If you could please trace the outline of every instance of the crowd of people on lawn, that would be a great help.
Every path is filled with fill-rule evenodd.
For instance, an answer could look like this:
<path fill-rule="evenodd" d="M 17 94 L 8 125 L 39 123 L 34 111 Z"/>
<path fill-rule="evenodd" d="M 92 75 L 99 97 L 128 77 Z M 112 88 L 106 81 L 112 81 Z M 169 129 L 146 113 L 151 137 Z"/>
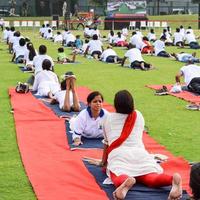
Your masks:
<path fill-rule="evenodd" d="M 176 83 L 180 85 L 180 79 L 182 75 L 189 90 L 200 94 L 200 67 L 194 64 L 195 62 L 199 63 L 199 59 L 196 57 L 195 53 L 191 54 L 184 52 L 170 54 L 165 51 L 165 45 L 175 45 L 182 50 L 186 44 L 192 49 L 198 49 L 200 48 L 193 31 L 191 27 L 186 30 L 181 26 L 177 28 L 173 36 L 174 40 L 172 40 L 171 28 L 164 29 L 162 33 L 158 39 L 153 29 L 150 30 L 147 36 L 143 36 L 141 31 L 138 28 L 133 31 L 129 42 L 127 41 L 128 31 L 126 27 L 116 34 L 111 30 L 106 38 L 102 37 L 99 30 L 96 28 L 85 27 L 84 32 L 85 42 L 83 42 L 80 35 L 74 36 L 72 32 L 66 28 L 62 33 L 58 31 L 55 36 L 51 27 L 47 24 L 42 26 L 39 32 L 41 37 L 59 44 L 57 59 L 58 60 L 54 61 L 47 53 L 47 47 L 41 44 L 37 52 L 29 38 L 23 37 L 19 31 L 16 31 L 14 27 L 6 27 L 3 33 L 3 40 L 7 42 L 9 51 L 12 55 L 12 62 L 19 63 L 24 63 L 27 69 L 33 70 L 34 74 L 32 81 L 32 90 L 41 96 L 50 98 L 52 104 L 57 102 L 61 110 L 68 112 L 74 111 L 79 113 L 77 116 L 70 119 L 70 127 L 73 132 L 73 144 L 77 146 L 83 144 L 82 137 L 93 138 L 104 138 L 104 150 L 101 162 L 95 164 L 106 168 L 107 175 L 116 187 L 113 196 L 115 200 L 125 199 L 127 192 L 138 182 L 150 187 L 156 188 L 166 186 L 172 186 L 168 200 L 176 200 L 181 199 L 182 193 L 182 181 L 179 173 L 175 173 L 171 175 L 166 174 L 153 156 L 145 148 L 142 138 L 145 124 L 143 116 L 140 111 L 135 109 L 133 96 L 126 90 L 120 90 L 115 94 L 114 101 L 115 113 L 111 113 L 103 108 L 103 95 L 98 91 L 91 92 L 87 98 L 87 109 L 81 110 L 76 87 L 76 76 L 71 72 L 66 72 L 63 77 L 63 81 L 59 81 L 58 77 L 54 71 L 54 66 L 55 62 L 60 64 L 76 62 L 76 58 L 77 54 L 100 61 L 119 64 L 123 67 L 127 57 L 130 64 L 130 68 L 136 69 L 147 70 L 154 69 L 153 65 L 146 62 L 143 58 L 142 54 L 146 54 L 171 58 L 188 64 L 182 67 L 176 76 Z M 193 196 L 190 198 L 196 200 L 200 199 L 200 164 L 195 164 L 191 169 L 190 184 Z M 122 59 L 118 56 L 113 47 L 121 47 L 128 48 Z M 72 59 L 68 58 L 64 51 L 65 47 L 72 47 Z M 103 44 L 107 42 L 107 47 L 104 51 Z"/>

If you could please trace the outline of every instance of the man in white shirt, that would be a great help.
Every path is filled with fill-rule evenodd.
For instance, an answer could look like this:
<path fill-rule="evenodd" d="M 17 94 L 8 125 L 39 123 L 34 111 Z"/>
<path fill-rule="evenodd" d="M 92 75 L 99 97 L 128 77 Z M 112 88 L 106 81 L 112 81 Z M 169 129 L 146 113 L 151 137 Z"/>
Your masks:
<path fill-rule="evenodd" d="M 74 46 L 74 41 L 75 43 L 76 38 L 72 33 L 68 31 L 68 33 L 64 35 L 64 38 L 63 38 L 65 42 L 64 41 L 64 46 L 70 47 Z"/>
<path fill-rule="evenodd" d="M 93 35 L 92 39 L 88 44 L 86 51 L 84 53 L 85 58 L 89 50 L 91 52 L 91 56 L 92 56 L 96 59 L 98 60 L 100 57 L 102 53 L 103 49 L 103 45 L 101 41 L 99 40 L 97 35 Z"/>
<path fill-rule="evenodd" d="M 143 45 L 142 38 L 141 36 L 134 31 L 132 33 L 132 37 L 130 39 L 130 43 L 136 46 L 136 48 L 140 49 L 141 50 Z"/>
<path fill-rule="evenodd" d="M 50 60 L 52 65 L 51 66 L 52 71 L 53 69 L 54 63 L 51 57 L 47 55 L 46 56 L 47 48 L 45 45 L 40 45 L 39 50 L 39 55 L 35 56 L 33 60 L 33 64 L 35 71 L 35 76 L 38 72 L 42 71 L 42 64 L 45 59 L 46 59 Z"/>
<path fill-rule="evenodd" d="M 124 66 L 125 61 L 128 57 L 130 63 L 130 67 L 134 69 L 148 70 L 153 68 L 151 64 L 146 63 L 142 57 L 141 51 L 139 49 L 135 48 L 135 46 L 131 44 L 129 44 L 129 49 L 125 54 L 123 59 L 122 60 L 121 66 Z"/>
<path fill-rule="evenodd" d="M 119 62 L 123 59 L 120 59 L 117 55 L 117 53 L 113 50 L 111 45 L 109 45 L 106 50 L 105 49 L 101 55 L 100 60 L 105 62 L 112 63 L 121 63 Z"/>
<path fill-rule="evenodd" d="M 165 51 L 165 39 L 166 39 L 164 35 L 158 40 L 157 39 L 153 45 L 154 45 L 155 54 L 156 56 L 165 57 L 170 57 L 170 54 Z"/>
<path fill-rule="evenodd" d="M 57 92 L 61 90 L 60 88 L 60 84 L 57 75 L 53 72 L 51 70 L 51 63 L 49 60 L 45 59 L 42 64 L 42 71 L 36 74 L 32 90 L 37 92 L 38 95 L 43 96 L 50 96 L 51 94 L 53 95 Z"/>
<path fill-rule="evenodd" d="M 177 46 L 181 47 L 182 49 L 184 46 L 184 42 L 183 44 L 184 36 L 180 33 L 180 29 L 178 28 L 176 28 L 176 32 L 174 34 L 174 45 Z"/>
<path fill-rule="evenodd" d="M 188 64 L 182 67 L 175 77 L 176 83 L 180 85 L 180 80 L 182 76 L 184 77 L 184 81 L 186 84 L 189 91 L 194 92 L 200 94 L 200 67 L 192 63 L 194 62 L 190 61 L 189 60 Z"/>
<path fill-rule="evenodd" d="M 189 45 L 191 49 L 199 49 L 200 47 L 200 46 L 196 40 L 194 34 L 190 33 L 191 32 L 186 32 L 185 37 L 186 41 Z"/>
<path fill-rule="evenodd" d="M 15 48 L 13 48 L 13 54 L 14 52 L 12 60 L 13 63 L 15 60 L 15 63 L 23 63 L 25 52 L 26 54 L 27 49 L 26 44 L 25 46 L 26 42 L 24 38 L 21 38 L 19 41 L 18 45 L 15 46 Z"/>

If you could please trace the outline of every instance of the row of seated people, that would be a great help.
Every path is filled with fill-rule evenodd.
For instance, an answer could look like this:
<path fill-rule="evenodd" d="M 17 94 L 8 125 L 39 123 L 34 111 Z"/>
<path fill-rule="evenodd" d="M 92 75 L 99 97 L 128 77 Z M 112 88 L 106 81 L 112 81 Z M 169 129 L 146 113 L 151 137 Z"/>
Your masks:
<path fill-rule="evenodd" d="M 72 118 L 70 126 L 73 131 L 73 137 L 74 145 L 82 145 L 81 137 L 85 136 L 90 138 L 95 137 L 104 137 L 105 146 L 102 161 L 98 164 L 107 168 L 107 175 L 113 182 L 117 189 L 113 192 L 114 199 L 125 199 L 127 193 L 132 186 L 137 182 L 143 183 L 149 187 L 159 187 L 173 185 L 168 198 L 170 200 L 180 199 L 182 194 L 181 178 L 179 174 L 168 175 L 164 173 L 162 168 L 146 150 L 143 143 L 142 138 L 144 127 L 144 119 L 141 113 L 137 110 L 135 110 L 133 96 L 126 90 L 122 90 L 117 92 L 114 99 L 114 106 L 116 110 L 116 113 L 110 113 L 102 108 L 103 96 L 100 92 L 96 91 L 89 94 L 87 98 L 88 107 L 84 110 L 82 110 L 76 118 Z M 80 111 L 80 106 L 76 89 L 76 76 L 71 72 L 65 74 L 65 79 L 60 84 L 57 76 L 53 71 L 53 61 L 46 53 L 46 47 L 42 44 L 39 49 L 39 55 L 35 55 L 32 61 L 35 69 L 34 77 L 33 90 L 42 96 L 47 96 L 51 98 L 53 104 L 56 100 L 59 104 L 60 109 L 70 112 L 71 110 Z M 19 44 L 20 48 L 25 46 L 26 42 L 24 38 L 19 38 Z M 119 143 L 118 148 L 112 148 L 114 140 Z M 194 198 L 198 197 L 195 189 L 192 188 Z M 16 50 L 12 47 L 16 58 L 17 63 L 19 59 L 16 54 Z M 120 135 L 123 135 L 124 140 L 121 139 Z M 29 57 L 31 54 L 29 49 L 29 51 Z M 141 162 L 138 164 L 138 159 Z"/>

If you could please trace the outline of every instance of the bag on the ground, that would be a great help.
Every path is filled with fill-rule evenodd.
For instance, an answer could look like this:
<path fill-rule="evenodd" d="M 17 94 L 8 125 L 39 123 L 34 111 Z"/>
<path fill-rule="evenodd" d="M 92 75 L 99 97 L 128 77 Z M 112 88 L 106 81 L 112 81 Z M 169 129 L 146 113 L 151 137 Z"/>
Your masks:
<path fill-rule="evenodd" d="M 18 93 L 28 93 L 29 91 L 29 85 L 26 83 L 24 83 L 18 82 L 17 87 L 16 85 L 15 91 Z"/>

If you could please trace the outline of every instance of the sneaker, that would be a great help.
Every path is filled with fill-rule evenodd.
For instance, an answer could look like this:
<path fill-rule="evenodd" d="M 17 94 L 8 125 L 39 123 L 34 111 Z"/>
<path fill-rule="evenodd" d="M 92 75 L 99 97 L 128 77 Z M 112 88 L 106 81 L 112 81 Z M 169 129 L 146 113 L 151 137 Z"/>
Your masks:
<path fill-rule="evenodd" d="M 195 104 L 190 104 L 186 106 L 186 109 L 191 110 L 200 110 L 200 106 L 199 106 Z"/>
<path fill-rule="evenodd" d="M 168 90 L 166 86 L 162 86 L 162 88 L 157 90 L 156 89 L 155 95 L 168 95 Z"/>

